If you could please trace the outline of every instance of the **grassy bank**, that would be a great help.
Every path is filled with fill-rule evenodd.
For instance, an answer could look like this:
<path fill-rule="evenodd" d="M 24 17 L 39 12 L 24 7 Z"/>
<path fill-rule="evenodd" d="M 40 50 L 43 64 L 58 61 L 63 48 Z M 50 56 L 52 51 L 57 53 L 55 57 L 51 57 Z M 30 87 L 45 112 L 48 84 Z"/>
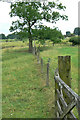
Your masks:
<path fill-rule="evenodd" d="M 53 89 L 49 88 L 51 87 L 47 88 L 45 85 L 45 79 L 40 73 L 40 68 L 34 56 L 31 54 L 27 52 L 26 48 L 21 48 L 23 49 L 5 49 L 4 48 L 2 57 L 3 61 L 2 68 L 3 68 L 2 73 L 3 73 L 2 78 L 2 85 L 3 89 L 2 94 L 2 102 L 3 102 L 2 107 L 3 115 L 2 113 L 3 118 L 45 118 L 54 117 L 54 110 L 53 112 L 54 102 Z"/>
<path fill-rule="evenodd" d="M 28 53 L 28 48 L 26 47 L 26 43 L 19 41 L 19 44 L 18 42 L 14 42 L 8 44 L 4 43 L 3 45 L 4 47 L 4 44 L 10 46 L 8 45 L 13 46 L 14 43 L 16 47 L 9 48 L 3 49 L 2 60 L 3 64 L 2 65 L 2 74 L 3 72 L 2 79 L 2 84 L 3 88 L 2 95 L 3 106 L 2 107 L 3 113 L 3 117 L 6 118 L 54 118 L 54 110 L 55 112 L 54 103 L 54 97 L 55 99 L 54 90 L 54 72 L 58 65 L 58 56 L 70 55 L 71 57 L 71 74 L 72 80 L 71 85 L 72 83 L 72 88 L 77 94 L 78 92 L 78 48 L 77 46 L 73 47 L 68 44 L 59 44 L 52 46 L 51 45 L 52 44 L 48 43 L 47 42 L 47 46 L 41 46 L 40 51 L 40 57 L 44 58 L 43 59 L 44 65 L 43 74 L 41 74 L 41 69 L 40 64 L 37 64 L 37 62 L 36 58 L 32 54 Z M 49 57 L 50 59 L 50 76 L 49 80 L 50 86 L 48 87 L 46 87 L 46 66 L 48 59 Z M 24 48 L 22 48 L 21 44 L 24 44 Z M 50 46 L 49 48 L 49 44 L 50 44 Z"/>

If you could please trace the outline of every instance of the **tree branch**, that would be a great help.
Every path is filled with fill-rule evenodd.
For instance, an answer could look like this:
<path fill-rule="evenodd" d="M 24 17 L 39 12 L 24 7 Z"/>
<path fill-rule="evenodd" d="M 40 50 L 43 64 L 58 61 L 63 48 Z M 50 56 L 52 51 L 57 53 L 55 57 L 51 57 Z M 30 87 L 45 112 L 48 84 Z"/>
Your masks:
<path fill-rule="evenodd" d="M 35 24 L 37 20 L 35 18 L 31 25 L 31 27 Z"/>

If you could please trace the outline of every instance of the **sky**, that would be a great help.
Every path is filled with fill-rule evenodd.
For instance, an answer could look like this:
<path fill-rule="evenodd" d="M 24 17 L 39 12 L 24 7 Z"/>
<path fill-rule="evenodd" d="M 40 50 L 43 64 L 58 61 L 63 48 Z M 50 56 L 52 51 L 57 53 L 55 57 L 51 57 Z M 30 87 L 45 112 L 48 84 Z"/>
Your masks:
<path fill-rule="evenodd" d="M 78 3 L 80 0 L 58 0 L 63 3 L 63 5 L 67 6 L 66 7 L 66 10 L 63 12 L 62 10 L 61 13 L 67 15 L 68 17 L 68 21 L 62 20 L 57 21 L 57 23 L 55 24 L 46 24 L 51 27 L 55 26 L 59 28 L 62 32 L 64 34 L 66 34 L 66 31 L 71 31 L 69 32 L 73 33 L 75 27 L 78 27 Z M 9 28 L 10 28 L 12 21 L 16 20 L 16 17 L 12 18 L 11 18 L 9 14 L 10 10 L 10 3 L 6 2 L 4 2 L 0 1 L 0 34 L 3 33 L 6 35 L 10 34 Z M 47 0 L 49 1 L 51 0 Z"/>

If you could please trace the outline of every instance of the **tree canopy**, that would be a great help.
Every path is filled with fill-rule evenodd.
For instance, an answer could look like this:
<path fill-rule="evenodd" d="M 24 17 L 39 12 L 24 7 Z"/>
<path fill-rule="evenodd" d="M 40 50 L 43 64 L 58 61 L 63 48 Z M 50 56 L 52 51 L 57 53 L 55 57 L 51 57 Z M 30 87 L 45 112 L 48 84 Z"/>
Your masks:
<path fill-rule="evenodd" d="M 66 31 L 66 36 L 69 37 L 71 36 L 71 32 L 70 31 Z"/>
<path fill-rule="evenodd" d="M 11 33 L 13 34 L 8 34 L 6 38 L 9 39 L 15 39 L 16 37 L 15 33 Z"/>
<path fill-rule="evenodd" d="M 74 30 L 74 34 L 76 35 L 80 35 L 80 27 L 76 27 Z"/>
<path fill-rule="evenodd" d="M 6 38 L 5 34 L 1 33 L 0 35 L 0 39 L 6 39 Z"/>
<path fill-rule="evenodd" d="M 60 10 L 65 10 L 66 7 L 62 5 L 63 4 L 58 2 L 60 1 L 54 2 L 49 2 L 45 1 L 47 2 L 21 2 L 11 3 L 11 7 L 10 5 L 11 9 L 10 15 L 11 17 L 16 16 L 18 16 L 18 20 L 12 22 L 12 26 L 10 27 L 10 31 L 19 31 L 17 32 L 21 31 L 24 32 L 22 31 L 26 31 L 28 32 L 29 44 L 29 51 L 32 51 L 32 29 L 35 28 L 37 27 L 35 26 L 42 24 L 42 20 L 47 21 L 45 22 L 55 23 L 60 19 L 65 20 L 63 19 L 67 20 L 67 16 L 65 15 L 61 15 L 59 11 Z"/>
<path fill-rule="evenodd" d="M 71 37 L 69 41 L 70 42 L 71 42 L 73 46 L 76 45 L 80 45 L 80 36 L 75 37 L 77 36 L 73 37 Z"/>
<path fill-rule="evenodd" d="M 45 42 L 45 40 L 50 40 L 54 43 L 52 44 L 60 42 L 62 38 L 63 40 L 64 37 L 59 29 L 56 28 L 52 29 L 49 27 L 41 25 L 39 28 L 40 29 L 33 29 L 33 38 L 35 39 L 36 38 L 40 43 L 44 44 Z"/>

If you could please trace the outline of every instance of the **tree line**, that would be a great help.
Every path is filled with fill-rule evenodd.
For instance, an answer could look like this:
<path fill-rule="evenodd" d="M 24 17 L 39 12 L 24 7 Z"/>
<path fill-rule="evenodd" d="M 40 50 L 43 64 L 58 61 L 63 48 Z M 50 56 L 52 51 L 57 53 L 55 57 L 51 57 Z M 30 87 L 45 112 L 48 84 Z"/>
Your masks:
<path fill-rule="evenodd" d="M 64 36 L 69 37 L 77 35 L 80 36 L 80 27 L 76 27 L 76 29 L 75 27 L 73 33 L 69 32 L 71 31 L 66 31 L 66 35 Z"/>
<path fill-rule="evenodd" d="M 52 29 L 52 28 L 46 26 L 40 25 L 39 28 L 33 29 L 32 30 L 32 40 L 38 40 L 38 42 L 41 42 L 39 43 L 44 44 L 46 40 L 50 40 L 53 41 L 53 44 L 56 43 L 60 42 L 62 38 L 63 40 L 64 36 L 63 36 L 61 31 L 57 28 Z M 28 32 L 23 32 L 21 31 L 17 33 L 8 34 L 10 35 L 5 36 L 5 34 L 0 34 L 0 39 L 13 39 L 22 40 L 26 38 L 28 38 Z"/>
<path fill-rule="evenodd" d="M 26 38 L 27 37 L 26 33 L 24 33 L 18 32 L 20 33 L 15 33 L 9 34 L 6 36 L 5 34 L 1 33 L 0 35 L 0 39 L 12 39 L 23 40 L 21 39 L 25 37 Z"/>
<path fill-rule="evenodd" d="M 58 40 L 59 39 L 63 39 L 65 37 L 69 37 L 73 36 L 78 35 L 80 36 L 80 28 L 78 27 L 74 28 L 74 32 L 72 34 L 70 31 L 66 31 L 66 35 L 63 35 L 61 31 L 57 28 L 52 29 L 52 28 L 46 26 L 40 25 L 39 28 L 33 29 L 32 30 L 32 35 L 33 39 L 37 39 L 42 43 L 46 42 L 44 41 L 48 39 L 49 40 L 53 41 L 53 39 Z M 19 31 L 21 32 L 15 32 L 11 34 L 9 34 L 6 36 L 5 34 L 1 33 L 0 35 L 0 39 L 12 39 L 23 40 L 24 38 L 28 38 L 28 32 L 24 31 L 25 32 Z M 59 41 L 54 41 L 57 42 Z"/>

